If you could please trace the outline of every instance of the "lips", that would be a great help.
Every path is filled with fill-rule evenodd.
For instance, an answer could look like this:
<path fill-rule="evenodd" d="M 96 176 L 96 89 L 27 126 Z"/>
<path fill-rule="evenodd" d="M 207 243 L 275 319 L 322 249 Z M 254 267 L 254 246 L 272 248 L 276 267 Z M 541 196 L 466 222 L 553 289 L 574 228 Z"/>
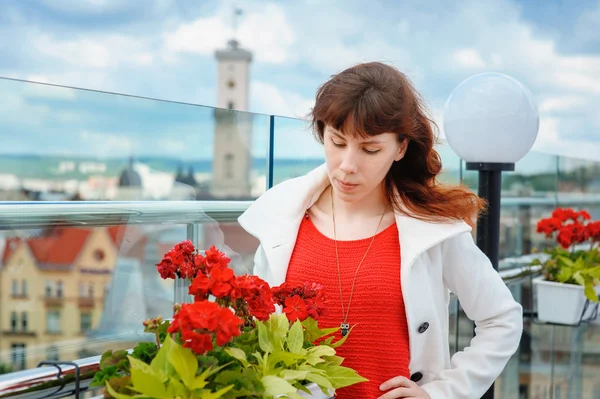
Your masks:
<path fill-rule="evenodd" d="M 357 184 L 348 183 L 343 181 L 339 181 L 340 183 L 341 184 L 345 186 L 352 187 L 357 186 Z"/>
<path fill-rule="evenodd" d="M 339 180 L 335 180 L 337 181 L 337 185 L 341 191 L 348 192 L 352 191 L 359 185 L 346 182 Z"/>

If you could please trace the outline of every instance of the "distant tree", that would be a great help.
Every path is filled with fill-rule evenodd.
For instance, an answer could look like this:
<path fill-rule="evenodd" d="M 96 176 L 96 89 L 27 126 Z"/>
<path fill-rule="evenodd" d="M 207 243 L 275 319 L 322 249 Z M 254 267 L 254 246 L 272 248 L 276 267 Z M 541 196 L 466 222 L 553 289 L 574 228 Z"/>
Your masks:
<path fill-rule="evenodd" d="M 14 371 L 12 367 L 9 365 L 2 363 L 0 363 L 0 375 L 10 373 Z"/>

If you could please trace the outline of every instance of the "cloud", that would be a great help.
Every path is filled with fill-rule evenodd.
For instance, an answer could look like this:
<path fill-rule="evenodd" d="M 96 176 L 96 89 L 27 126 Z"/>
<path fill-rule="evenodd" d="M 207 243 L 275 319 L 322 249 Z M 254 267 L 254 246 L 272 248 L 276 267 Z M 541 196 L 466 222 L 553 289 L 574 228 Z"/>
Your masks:
<path fill-rule="evenodd" d="M 152 64 L 154 57 L 149 48 L 149 44 L 139 39 L 122 35 L 92 36 L 71 40 L 57 39 L 50 35 L 44 33 L 33 43 L 39 53 L 58 60 L 78 67 L 103 69 L 104 68 L 115 67 L 122 63 L 140 66 L 147 66 Z"/>
<path fill-rule="evenodd" d="M 139 144 L 134 138 L 125 136 L 117 133 L 99 132 L 95 132 L 84 130 L 80 134 L 81 144 L 92 150 L 97 156 L 127 156 L 132 155 L 133 151 Z"/>
<path fill-rule="evenodd" d="M 218 49 L 223 48 L 228 40 L 235 36 L 239 38 L 243 45 L 255 53 L 256 59 L 260 62 L 280 64 L 290 60 L 290 48 L 294 41 L 294 35 L 290 28 L 286 15 L 280 6 L 272 3 L 268 3 L 261 7 L 250 11 L 242 18 L 238 32 L 234 33 L 232 27 L 228 25 L 224 15 L 225 9 L 221 9 L 217 15 L 198 18 L 191 22 L 182 24 L 176 30 L 165 33 L 163 37 L 165 50 L 174 53 L 190 53 L 211 55 Z"/>
<path fill-rule="evenodd" d="M 460 49 L 453 54 L 453 57 L 458 66 L 466 68 L 482 68 L 486 67 L 486 62 L 482 58 L 478 51 L 474 49 Z"/>
<path fill-rule="evenodd" d="M 574 110 L 587 104 L 588 104 L 588 99 L 584 97 L 580 96 L 572 95 L 566 95 L 562 96 L 549 97 L 542 99 L 539 105 L 539 109 L 540 113 L 549 113 L 555 111 L 565 111 Z"/>
<path fill-rule="evenodd" d="M 310 110 L 314 104 L 314 100 L 301 96 L 294 92 L 284 90 L 272 84 L 261 81 L 252 81 L 250 89 L 251 95 L 251 107 L 252 111 L 262 113 L 283 116 L 291 116 L 297 118 L 303 118 Z"/>

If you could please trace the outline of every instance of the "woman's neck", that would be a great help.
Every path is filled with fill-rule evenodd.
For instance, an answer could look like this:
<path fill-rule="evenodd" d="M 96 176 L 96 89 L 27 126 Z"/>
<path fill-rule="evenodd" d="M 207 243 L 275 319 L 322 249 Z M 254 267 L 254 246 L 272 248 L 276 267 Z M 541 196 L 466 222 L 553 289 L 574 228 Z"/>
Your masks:
<path fill-rule="evenodd" d="M 386 211 L 390 211 L 389 206 L 387 206 L 388 202 L 382 187 L 378 187 L 369 194 L 357 201 L 349 201 L 336 194 L 336 190 L 330 186 L 324 193 L 320 206 L 325 212 L 330 214 L 332 211 L 332 195 L 333 197 L 333 206 L 336 218 L 350 222 L 355 220 L 368 219 L 381 216 L 382 212 Z"/>

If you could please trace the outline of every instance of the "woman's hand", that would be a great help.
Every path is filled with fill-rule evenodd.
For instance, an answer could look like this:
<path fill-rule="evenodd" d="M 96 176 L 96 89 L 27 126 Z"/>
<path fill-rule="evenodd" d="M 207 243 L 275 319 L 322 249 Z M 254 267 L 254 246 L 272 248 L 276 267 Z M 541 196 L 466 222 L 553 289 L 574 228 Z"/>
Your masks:
<path fill-rule="evenodd" d="M 416 383 L 405 377 L 399 376 L 391 379 L 383 383 L 379 388 L 383 391 L 388 391 L 377 399 L 408 398 L 417 399 L 430 399 L 429 395 L 420 387 Z"/>

